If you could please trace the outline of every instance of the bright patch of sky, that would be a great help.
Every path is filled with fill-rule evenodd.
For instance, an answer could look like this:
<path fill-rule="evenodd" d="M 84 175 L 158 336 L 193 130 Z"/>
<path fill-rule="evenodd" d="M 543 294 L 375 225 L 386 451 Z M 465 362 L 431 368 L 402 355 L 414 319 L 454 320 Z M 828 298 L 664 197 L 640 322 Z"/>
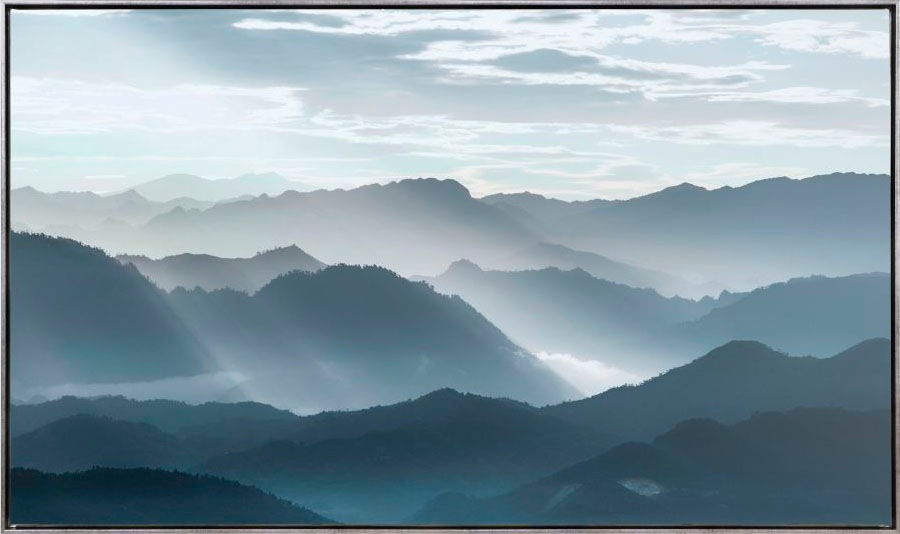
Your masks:
<path fill-rule="evenodd" d="M 476 195 L 527 190 L 566 199 L 632 197 L 685 181 L 716 188 L 781 175 L 799 177 L 840 171 L 889 172 L 890 116 L 889 19 L 887 10 L 343 10 L 147 10 L 13 10 L 11 23 L 12 185 L 46 190 L 116 191 L 166 174 L 190 173 L 214 179 L 270 170 L 313 187 L 335 188 L 425 176 L 458 179 Z"/>

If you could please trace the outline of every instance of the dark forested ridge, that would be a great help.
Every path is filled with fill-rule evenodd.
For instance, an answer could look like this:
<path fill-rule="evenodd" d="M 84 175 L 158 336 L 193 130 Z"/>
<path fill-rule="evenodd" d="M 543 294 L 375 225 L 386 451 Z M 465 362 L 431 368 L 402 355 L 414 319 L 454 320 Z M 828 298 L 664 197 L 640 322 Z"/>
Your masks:
<path fill-rule="evenodd" d="M 318 420 L 300 431 L 294 438 L 320 439 L 307 444 L 297 440 L 280 440 L 241 452 L 213 458 L 198 466 L 198 470 L 256 485 L 305 503 L 339 520 L 358 523 L 393 522 L 411 513 L 431 496 L 443 490 L 467 490 L 482 493 L 496 492 L 591 455 L 616 441 L 602 432 L 582 428 L 544 414 L 530 406 L 501 399 L 492 399 L 446 389 L 437 391 L 416 400 L 375 411 L 369 410 L 349 414 L 343 424 L 359 422 L 357 426 L 339 430 L 340 415 L 334 415 L 331 421 Z M 322 439 L 329 435 L 348 435 L 350 428 L 356 428 L 355 436 Z"/>
<path fill-rule="evenodd" d="M 99 250 L 68 239 L 12 232 L 10 238 L 10 308 L 16 310 L 11 316 L 11 351 L 17 355 L 12 362 L 13 381 L 23 384 L 51 384 L 61 382 L 128 382 L 199 373 L 212 368 L 206 349 L 173 311 L 165 294 L 132 267 L 122 265 Z"/>
<path fill-rule="evenodd" d="M 17 468 L 10 471 L 11 499 L 10 523 L 16 525 L 105 525 L 263 525 L 272 524 L 315 525 L 332 524 L 330 520 L 308 510 L 254 488 L 216 477 L 142 468 L 134 469 L 97 468 L 75 473 L 49 474 L 34 470 Z"/>

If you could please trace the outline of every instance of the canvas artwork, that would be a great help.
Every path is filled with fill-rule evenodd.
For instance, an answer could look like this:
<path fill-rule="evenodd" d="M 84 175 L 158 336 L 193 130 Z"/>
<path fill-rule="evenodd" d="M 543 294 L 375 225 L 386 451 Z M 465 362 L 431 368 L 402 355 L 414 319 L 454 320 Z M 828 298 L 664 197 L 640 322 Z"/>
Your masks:
<path fill-rule="evenodd" d="M 16 8 L 9 16 L 9 418 L 9 524 L 23 526 L 433 525 L 450 526 L 884 526 L 893 523 L 892 404 L 891 9 L 818 9 L 462 9 Z"/>

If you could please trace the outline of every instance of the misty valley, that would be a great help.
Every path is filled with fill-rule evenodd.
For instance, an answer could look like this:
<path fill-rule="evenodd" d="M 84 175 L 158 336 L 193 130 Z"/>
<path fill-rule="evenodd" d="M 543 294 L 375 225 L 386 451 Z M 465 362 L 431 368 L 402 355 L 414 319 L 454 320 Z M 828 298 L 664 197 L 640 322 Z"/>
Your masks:
<path fill-rule="evenodd" d="M 354 188 L 298 191 L 276 174 L 213 180 L 178 174 L 110 194 L 12 189 L 10 206 L 11 522 L 18 525 L 853 525 L 890 525 L 892 507 L 891 181 L 888 175 L 838 173 L 801 179 L 777 178 L 712 189 L 683 184 L 626 200 L 564 201 L 526 192 L 476 196 L 454 179 L 411 179 Z"/>

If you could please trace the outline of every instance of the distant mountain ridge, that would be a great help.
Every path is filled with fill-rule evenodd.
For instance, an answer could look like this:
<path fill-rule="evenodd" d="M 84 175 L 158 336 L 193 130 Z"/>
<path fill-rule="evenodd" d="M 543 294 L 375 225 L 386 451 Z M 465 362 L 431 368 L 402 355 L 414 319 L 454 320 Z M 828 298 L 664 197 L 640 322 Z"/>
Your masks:
<path fill-rule="evenodd" d="M 534 352 L 561 353 L 596 360 L 640 375 L 686 363 L 697 354 L 736 339 L 756 340 L 796 355 L 829 356 L 863 339 L 890 336 L 890 276 L 881 272 L 832 278 L 818 276 L 799 278 L 762 287 L 747 293 L 722 292 L 717 300 L 707 297 L 697 301 L 679 298 L 664 298 L 654 291 L 638 289 L 596 278 L 582 269 L 565 271 L 555 268 L 512 272 L 484 270 L 472 262 L 460 259 L 438 277 L 424 279 L 442 293 L 460 295 L 518 343 Z"/>
<path fill-rule="evenodd" d="M 732 303 L 712 309 L 704 316 L 676 327 L 671 338 L 699 351 L 735 339 L 753 339 L 795 355 L 827 356 L 843 349 L 857 340 L 891 336 L 891 276 L 885 273 L 868 273 L 843 277 L 829 278 L 818 276 L 793 279 L 753 290 Z"/>
<path fill-rule="evenodd" d="M 211 202 L 219 202 L 246 196 L 277 195 L 289 190 L 304 190 L 309 188 L 303 184 L 286 178 L 276 173 L 251 173 L 232 178 L 210 179 L 188 174 L 172 174 L 132 187 L 128 191 L 134 191 L 149 199 L 164 202 L 180 197 L 188 197 Z"/>
<path fill-rule="evenodd" d="M 671 366 L 677 359 L 665 351 L 644 350 L 638 343 L 662 334 L 681 322 L 700 318 L 717 304 L 715 300 L 694 301 L 680 298 L 665 298 L 653 290 L 635 288 L 594 277 L 582 269 L 562 270 L 554 267 L 523 271 L 488 271 L 467 260 L 458 260 L 440 275 L 426 280 L 442 293 L 460 295 L 518 343 L 532 351 L 575 354 L 583 357 L 602 359 L 604 363 L 635 372 Z"/>
<path fill-rule="evenodd" d="M 835 173 L 796 180 L 784 177 L 756 181 L 739 187 L 726 187 L 710 190 L 688 184 L 673 187 L 648 195 L 598 206 L 590 210 L 574 212 L 547 230 L 548 235 L 561 244 L 581 250 L 594 251 L 637 263 L 662 267 L 675 274 L 687 273 L 732 284 L 740 289 L 782 279 L 817 273 L 835 276 L 861 272 L 888 271 L 890 263 L 890 176 L 881 174 Z"/>
<path fill-rule="evenodd" d="M 627 285 L 636 288 L 650 288 L 666 296 L 673 296 L 677 295 L 688 298 L 701 297 L 708 294 L 716 288 L 710 286 L 700 287 L 682 278 L 664 272 L 631 265 L 594 253 L 570 249 L 558 244 L 543 242 L 524 248 L 505 258 L 495 260 L 487 265 L 492 269 L 513 271 L 528 270 L 536 270 L 549 267 L 556 267 L 562 270 L 581 269 L 598 278 Z"/>
<path fill-rule="evenodd" d="M 169 291 L 177 287 L 191 288 L 198 287 L 208 290 L 228 288 L 253 293 L 278 276 L 295 270 L 308 271 L 316 271 L 325 267 L 324 263 L 311 256 L 295 245 L 260 252 L 249 258 L 221 258 L 214 256 L 199 254 L 184 254 L 166 257 L 154 260 L 143 256 L 119 255 L 116 259 L 125 264 L 130 263 L 159 286 Z"/>
<path fill-rule="evenodd" d="M 90 192 L 66 192 L 44 193 L 29 186 L 11 190 L 11 205 L 14 212 L 13 223 L 13 230 L 48 231 L 81 228 L 85 229 L 108 228 L 117 223 L 125 226 L 143 224 L 153 217 L 177 208 L 190 209 L 206 209 L 213 203 L 184 197 L 176 197 L 163 202 L 151 201 L 132 190 L 110 195 L 101 195 Z"/>
<path fill-rule="evenodd" d="M 9 431 L 12 438 L 35 430 L 56 420 L 83 414 L 152 425 L 164 431 L 175 432 L 185 427 L 216 423 L 228 420 L 296 420 L 297 416 L 286 410 L 281 410 L 258 402 L 241 402 L 233 403 L 211 402 L 196 405 L 170 400 L 139 401 L 120 396 L 107 396 L 92 398 L 80 398 L 72 396 L 64 397 L 35 404 L 12 406 Z"/>
<path fill-rule="evenodd" d="M 114 252 L 155 257 L 187 253 L 203 253 L 226 257 L 242 257 L 289 242 L 300 243 L 326 263 L 380 264 L 404 275 L 434 275 L 458 258 L 468 258 L 482 265 L 504 268 L 500 261 L 543 242 L 609 258 L 623 264 L 646 266 L 699 285 L 676 291 L 687 296 L 716 295 L 725 287 L 740 291 L 811 273 L 835 276 L 889 270 L 890 176 L 838 173 L 801 179 L 776 178 L 711 190 L 686 184 L 628 200 L 567 202 L 529 194 L 512 194 L 475 199 L 464 186 L 453 180 L 411 179 L 344 190 L 266 193 L 201 210 L 182 205 L 131 227 L 114 221 L 89 229 L 58 228 L 52 230 Z M 667 284 L 618 279 L 674 293 Z M 553 262 L 557 267 L 575 266 L 564 255 Z"/>
<path fill-rule="evenodd" d="M 790 357 L 754 341 L 732 341 L 685 365 L 666 372 L 639 385 L 617 387 L 589 398 L 546 407 L 542 411 L 573 423 L 601 429 L 627 439 L 648 440 L 682 420 L 693 418 L 710 418 L 726 423 L 736 422 L 758 411 L 787 410 L 799 407 L 838 407 L 855 410 L 887 409 L 891 402 L 891 341 L 880 338 L 862 342 L 830 358 Z"/>
<path fill-rule="evenodd" d="M 429 178 L 363 186 L 349 190 L 288 191 L 277 196 L 262 196 L 248 200 L 217 205 L 207 211 L 179 211 L 157 216 L 137 232 L 147 253 L 154 255 L 168 255 L 174 252 L 192 251 L 224 256 L 240 256 L 282 244 L 287 240 L 302 244 L 327 263 L 377 264 L 403 274 L 434 272 L 466 252 L 478 255 L 491 255 L 531 242 L 533 238 L 530 231 L 505 214 L 471 197 L 468 191 L 456 181 Z M 226 242 L 220 238 L 223 234 L 230 236 Z M 129 245 L 117 244 L 117 250 Z"/>

